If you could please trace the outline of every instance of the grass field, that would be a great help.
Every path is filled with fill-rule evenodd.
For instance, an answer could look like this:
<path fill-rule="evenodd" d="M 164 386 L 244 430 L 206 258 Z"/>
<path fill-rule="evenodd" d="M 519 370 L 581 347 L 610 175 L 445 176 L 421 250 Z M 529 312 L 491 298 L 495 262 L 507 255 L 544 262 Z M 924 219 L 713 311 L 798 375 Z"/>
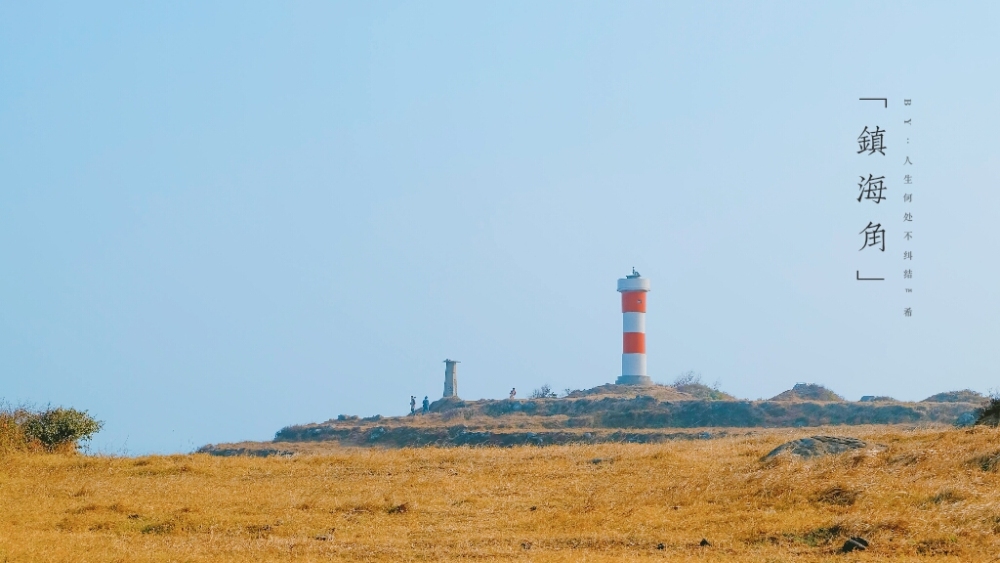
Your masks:
<path fill-rule="evenodd" d="M 759 435 L 653 445 L 614 444 L 493 449 L 345 449 L 288 458 L 227 458 L 193 455 L 133 458 L 51 454 L 13 454 L 0 458 L 0 561 L 427 561 L 448 560 L 603 561 L 991 561 L 1000 556 L 1000 475 L 996 472 L 1000 435 L 996 429 L 841 427 L 820 429 L 763 431 Z M 764 463 L 759 458 L 785 440 L 817 433 L 850 435 L 887 447 L 810 460 L 782 458 Z M 870 550 L 843 555 L 836 550 L 853 534 L 870 540 Z"/>

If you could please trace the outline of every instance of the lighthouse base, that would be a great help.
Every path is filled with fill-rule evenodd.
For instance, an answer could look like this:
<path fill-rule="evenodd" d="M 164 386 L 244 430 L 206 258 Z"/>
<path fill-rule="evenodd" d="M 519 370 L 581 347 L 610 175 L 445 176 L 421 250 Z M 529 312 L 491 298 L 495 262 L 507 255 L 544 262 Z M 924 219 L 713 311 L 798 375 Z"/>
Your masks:
<path fill-rule="evenodd" d="M 653 383 L 650 377 L 645 375 L 623 375 L 618 377 L 615 383 L 618 385 L 652 385 Z"/>

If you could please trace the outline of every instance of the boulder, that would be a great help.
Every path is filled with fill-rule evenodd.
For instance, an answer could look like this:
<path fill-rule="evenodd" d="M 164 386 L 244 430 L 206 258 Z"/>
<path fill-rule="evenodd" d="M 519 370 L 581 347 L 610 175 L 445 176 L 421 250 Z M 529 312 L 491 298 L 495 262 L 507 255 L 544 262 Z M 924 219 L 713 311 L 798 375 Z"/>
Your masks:
<path fill-rule="evenodd" d="M 774 449 L 765 456 L 762 460 L 768 460 L 785 453 L 803 458 L 811 458 L 825 455 L 838 454 L 848 451 L 868 447 L 867 443 L 857 438 L 830 436 L 813 436 L 787 442 Z"/>
<path fill-rule="evenodd" d="M 862 551 L 867 549 L 869 545 L 869 542 L 863 538 L 859 537 L 850 537 L 841 548 L 841 553 L 848 553 L 852 551 Z"/>

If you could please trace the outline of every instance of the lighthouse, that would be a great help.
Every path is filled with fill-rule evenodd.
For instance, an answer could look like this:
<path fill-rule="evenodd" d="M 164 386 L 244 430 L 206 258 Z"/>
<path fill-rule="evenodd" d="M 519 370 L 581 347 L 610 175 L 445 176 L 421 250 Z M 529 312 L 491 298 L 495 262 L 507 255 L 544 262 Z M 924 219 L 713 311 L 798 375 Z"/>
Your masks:
<path fill-rule="evenodd" d="M 617 291 L 621 293 L 623 320 L 623 336 L 622 375 L 616 380 L 616 384 L 625 385 L 648 385 L 652 383 L 650 378 L 647 374 L 645 332 L 645 317 L 648 293 L 650 289 L 650 283 L 648 279 L 644 278 L 633 268 L 632 273 L 617 281 Z"/>

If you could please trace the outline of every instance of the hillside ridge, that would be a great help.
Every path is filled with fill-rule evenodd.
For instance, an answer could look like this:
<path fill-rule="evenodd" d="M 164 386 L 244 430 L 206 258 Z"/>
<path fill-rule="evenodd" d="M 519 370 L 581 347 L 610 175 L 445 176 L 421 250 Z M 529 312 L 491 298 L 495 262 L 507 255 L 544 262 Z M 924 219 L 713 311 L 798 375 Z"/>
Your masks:
<path fill-rule="evenodd" d="M 549 445 L 579 443 L 623 442 L 651 443 L 672 440 L 705 439 L 727 434 L 734 429 L 796 428 L 847 425 L 965 425 L 982 402 L 971 401 L 976 395 L 966 391 L 939 394 L 920 402 L 903 402 L 890 399 L 849 401 L 818 384 L 799 384 L 769 400 L 741 400 L 699 383 L 686 382 L 684 390 L 664 385 L 638 386 L 604 385 L 586 390 L 571 391 L 563 397 L 463 400 L 454 396 L 431 402 L 428 413 L 394 417 L 342 415 L 324 422 L 290 425 L 278 431 L 271 442 L 207 445 L 198 451 L 218 455 L 284 455 L 293 450 L 286 444 L 327 442 L 332 446 L 388 447 Z"/>

